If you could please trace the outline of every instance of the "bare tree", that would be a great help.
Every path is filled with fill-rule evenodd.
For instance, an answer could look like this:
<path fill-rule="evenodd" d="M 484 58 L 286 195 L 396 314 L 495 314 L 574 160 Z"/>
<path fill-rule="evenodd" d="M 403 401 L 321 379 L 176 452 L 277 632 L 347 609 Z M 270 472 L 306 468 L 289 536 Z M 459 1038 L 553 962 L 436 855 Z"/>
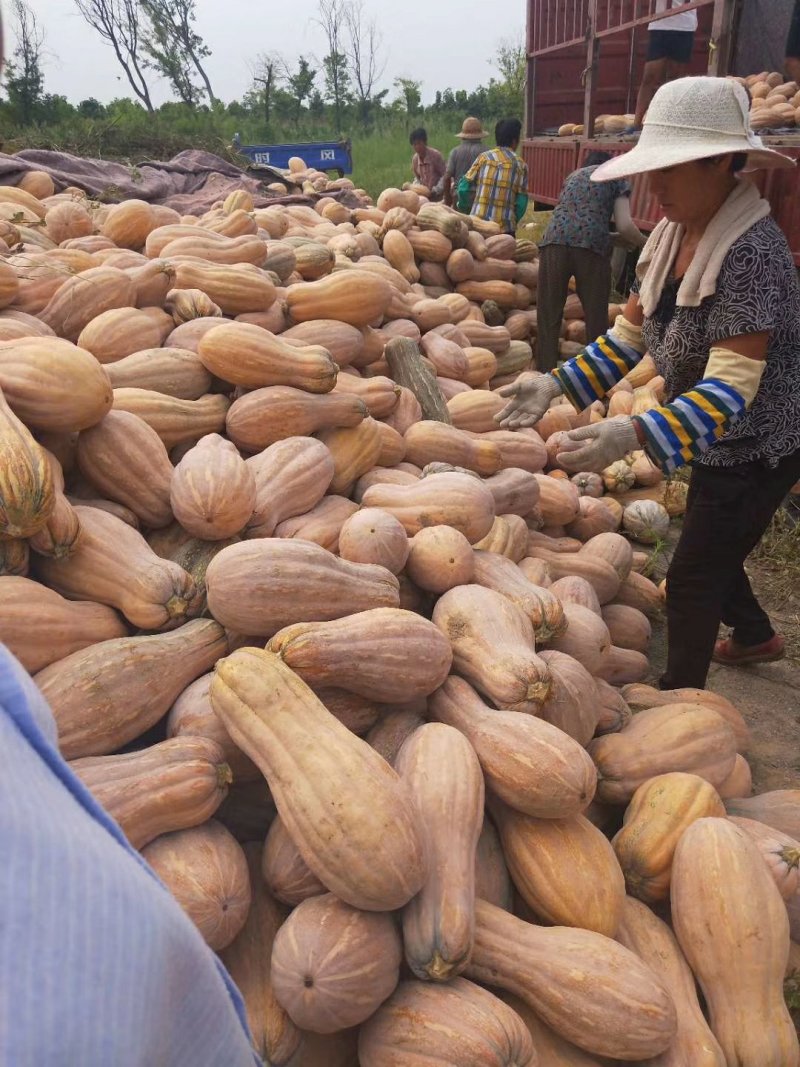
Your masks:
<path fill-rule="evenodd" d="M 259 88 L 265 124 L 269 125 L 271 114 L 272 94 L 277 85 L 281 72 L 285 72 L 286 65 L 283 59 L 275 53 L 259 54 L 251 69 L 253 81 Z"/>
<path fill-rule="evenodd" d="M 12 7 L 15 19 L 15 34 L 17 42 L 12 58 L 7 64 L 5 76 L 5 86 L 10 103 L 24 126 L 33 121 L 35 108 L 41 103 L 44 84 L 42 69 L 42 53 L 44 41 L 44 33 L 40 28 L 35 14 L 23 0 L 13 0 Z"/>
<path fill-rule="evenodd" d="M 136 0 L 76 0 L 76 4 L 85 21 L 99 33 L 112 47 L 134 93 L 150 112 L 154 110 L 139 54 L 141 45 L 140 7 Z"/>
<path fill-rule="evenodd" d="M 374 20 L 367 21 L 364 17 L 362 0 L 351 0 L 344 12 L 344 21 L 346 32 L 346 40 L 345 49 L 358 102 L 362 125 L 366 125 L 369 120 L 371 104 L 375 98 L 375 86 L 385 70 L 385 58 L 382 54 L 382 38 Z"/>
<path fill-rule="evenodd" d="M 319 17 L 316 21 L 326 35 L 328 53 L 323 59 L 323 67 L 325 71 L 327 93 L 333 104 L 337 131 L 341 133 L 341 124 L 342 110 L 348 94 L 349 84 L 348 60 L 345 51 L 345 22 L 349 5 L 348 0 L 319 0 Z"/>
<path fill-rule="evenodd" d="M 203 82 L 211 106 L 217 102 L 208 76 L 201 61 L 212 54 L 194 27 L 195 17 L 195 0 L 143 0 L 143 5 L 152 26 L 152 35 L 156 35 L 163 43 L 160 50 L 172 55 L 173 69 L 177 58 L 185 71 L 192 65 Z M 172 79 L 172 75 L 162 70 L 166 77 Z M 191 77 L 187 75 L 188 79 L 191 85 Z"/>

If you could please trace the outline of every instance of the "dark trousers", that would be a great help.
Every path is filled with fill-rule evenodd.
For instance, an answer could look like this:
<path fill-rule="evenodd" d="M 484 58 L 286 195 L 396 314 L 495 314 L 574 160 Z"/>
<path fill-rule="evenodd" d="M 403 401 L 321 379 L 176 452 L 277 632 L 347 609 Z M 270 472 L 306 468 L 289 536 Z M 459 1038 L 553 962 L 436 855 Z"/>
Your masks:
<path fill-rule="evenodd" d="M 587 339 L 591 341 L 606 333 L 608 328 L 608 308 L 611 286 L 611 259 L 588 249 L 554 244 L 540 248 L 537 302 L 537 337 L 536 360 L 537 369 L 544 372 L 554 369 L 558 361 L 559 340 L 564 308 L 569 291 L 570 278 L 575 277 L 577 294 L 584 308 Z"/>
<path fill-rule="evenodd" d="M 792 485 L 800 475 L 800 451 L 784 458 L 774 470 L 756 462 L 725 468 L 695 467 L 692 472 L 682 532 L 667 574 L 668 659 L 666 672 L 661 680 L 661 688 L 704 687 L 721 621 L 732 628 L 735 642 L 748 647 L 770 640 L 774 633 L 768 617 L 757 601 L 744 570 L 744 561 L 759 541 Z"/>

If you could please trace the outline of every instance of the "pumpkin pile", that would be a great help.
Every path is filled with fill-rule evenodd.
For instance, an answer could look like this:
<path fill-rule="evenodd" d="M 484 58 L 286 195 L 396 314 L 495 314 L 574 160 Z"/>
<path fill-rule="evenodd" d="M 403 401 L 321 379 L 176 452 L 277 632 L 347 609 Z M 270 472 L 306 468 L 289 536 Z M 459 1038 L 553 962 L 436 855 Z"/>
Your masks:
<path fill-rule="evenodd" d="M 794 81 L 785 81 L 783 75 L 778 72 L 763 71 L 758 74 L 733 78 L 747 89 L 751 97 L 750 122 L 753 130 L 793 128 L 800 123 L 800 86 Z"/>
<path fill-rule="evenodd" d="M 568 475 L 556 467 L 558 435 L 578 424 L 655 405 L 664 388 L 647 358 L 600 404 L 581 414 L 556 402 L 535 429 L 498 430 L 499 387 L 534 369 L 536 249 L 407 191 L 387 190 L 375 205 L 352 211 L 333 201 L 257 209 L 239 192 L 199 219 L 135 201 L 104 207 L 42 186 L 0 191 L 0 449 L 0 633 L 53 707 L 62 754 L 149 862 L 227 966 L 244 995 L 256 1048 L 269 1064 L 297 1067 L 586 1067 L 629 1062 L 691 1067 L 797 1067 L 799 1046 L 781 994 L 792 934 L 800 940 L 800 794 L 791 790 L 751 798 L 746 724 L 728 700 L 700 690 L 661 692 L 645 684 L 650 624 L 662 595 L 644 573 L 649 556 L 631 541 L 658 541 L 682 498 L 639 453 L 599 474 Z M 563 333 L 579 345 L 579 306 L 571 299 Z"/>

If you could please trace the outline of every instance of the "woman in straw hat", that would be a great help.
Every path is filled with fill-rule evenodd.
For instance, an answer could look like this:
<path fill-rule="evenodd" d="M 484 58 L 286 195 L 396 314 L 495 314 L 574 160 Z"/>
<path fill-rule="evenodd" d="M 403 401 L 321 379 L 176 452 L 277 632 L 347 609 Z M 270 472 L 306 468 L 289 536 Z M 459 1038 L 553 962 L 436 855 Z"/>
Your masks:
<path fill-rule="evenodd" d="M 472 164 L 485 149 L 483 141 L 488 135 L 483 129 L 481 121 L 474 117 L 468 117 L 464 121 L 460 132 L 455 135 L 462 143 L 452 150 L 449 155 L 444 176 L 442 180 L 442 190 L 444 202 L 449 205 L 453 205 L 453 189 L 457 187 L 460 180 L 467 172 Z"/>
<path fill-rule="evenodd" d="M 591 177 L 598 182 L 645 173 L 665 216 L 655 229 L 641 254 L 633 293 L 611 330 L 551 374 L 526 376 L 501 391 L 510 400 L 497 419 L 510 429 L 535 424 L 555 397 L 564 394 L 580 410 L 602 396 L 649 351 L 666 385 L 666 402 L 642 415 L 619 417 L 569 432 L 557 458 L 570 471 L 599 471 L 630 452 L 642 449 L 668 474 L 684 464 L 692 464 L 687 510 L 680 539 L 667 575 L 668 662 L 662 688 L 704 687 L 711 658 L 729 665 L 762 662 L 782 657 L 783 644 L 751 590 L 743 565 L 792 485 L 800 479 L 800 290 L 789 245 L 755 186 L 739 177 L 744 169 L 792 167 L 792 160 L 767 148 L 749 128 L 747 92 L 733 80 L 693 76 L 666 84 L 655 94 L 638 144 L 631 151 L 602 165 Z M 720 620 L 733 629 L 730 637 L 717 641 Z"/>

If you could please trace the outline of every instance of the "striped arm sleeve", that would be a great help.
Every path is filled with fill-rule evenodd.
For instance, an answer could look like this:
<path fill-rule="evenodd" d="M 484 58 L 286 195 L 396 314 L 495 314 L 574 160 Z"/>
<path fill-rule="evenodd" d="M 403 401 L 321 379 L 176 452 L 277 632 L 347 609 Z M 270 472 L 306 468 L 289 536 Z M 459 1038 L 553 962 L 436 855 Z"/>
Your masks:
<path fill-rule="evenodd" d="M 645 434 L 648 452 L 665 472 L 670 473 L 703 453 L 723 435 L 745 410 L 746 401 L 738 391 L 722 380 L 709 378 L 701 381 L 691 390 L 677 397 L 672 403 L 655 408 L 634 418 Z"/>
<path fill-rule="evenodd" d="M 552 372 L 558 381 L 565 395 L 578 410 L 583 410 L 596 400 L 601 398 L 641 360 L 643 354 L 632 346 L 624 343 L 612 330 L 588 345 L 579 355 L 567 361 L 559 368 Z"/>

